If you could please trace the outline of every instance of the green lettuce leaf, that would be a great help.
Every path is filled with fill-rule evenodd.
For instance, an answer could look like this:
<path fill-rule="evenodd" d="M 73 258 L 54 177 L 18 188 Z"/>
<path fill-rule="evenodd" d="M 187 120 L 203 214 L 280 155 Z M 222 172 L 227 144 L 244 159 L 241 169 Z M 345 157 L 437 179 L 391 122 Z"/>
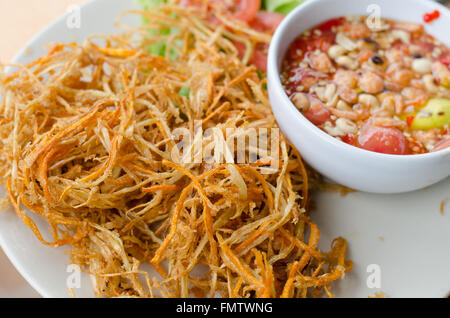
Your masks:
<path fill-rule="evenodd" d="M 306 1 L 307 0 L 264 0 L 264 7 L 267 11 L 280 13 L 285 15 L 289 13 L 299 5 Z"/>
<path fill-rule="evenodd" d="M 147 50 L 149 54 L 157 56 L 165 56 L 167 46 L 165 40 L 148 46 Z M 163 4 L 167 3 L 167 0 L 135 0 L 140 5 L 143 10 L 149 11 Z M 149 30 L 149 36 L 175 34 L 179 32 L 179 29 L 173 28 L 168 27 L 160 30 L 158 35 L 156 30 Z M 171 50 L 170 55 L 171 59 L 177 59 L 177 54 L 175 50 Z M 149 23 L 148 19 L 144 17 L 142 21 L 143 24 L 147 24 Z M 182 43 L 181 44 L 179 40 L 174 43 L 181 47 Z"/>
<path fill-rule="evenodd" d="M 143 8 L 141 9 L 147 10 L 151 8 L 159 6 L 167 2 L 166 0 L 136 0 L 138 4 Z"/>

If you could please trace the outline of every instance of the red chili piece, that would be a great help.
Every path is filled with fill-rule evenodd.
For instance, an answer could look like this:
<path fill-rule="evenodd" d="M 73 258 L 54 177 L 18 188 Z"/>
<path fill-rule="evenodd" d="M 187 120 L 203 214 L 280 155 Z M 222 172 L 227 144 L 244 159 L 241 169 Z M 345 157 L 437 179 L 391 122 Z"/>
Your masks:
<path fill-rule="evenodd" d="M 429 13 L 425 13 L 423 17 L 423 19 L 425 23 L 429 23 L 439 18 L 440 16 L 440 12 L 437 10 L 432 11 L 434 12 Z"/>

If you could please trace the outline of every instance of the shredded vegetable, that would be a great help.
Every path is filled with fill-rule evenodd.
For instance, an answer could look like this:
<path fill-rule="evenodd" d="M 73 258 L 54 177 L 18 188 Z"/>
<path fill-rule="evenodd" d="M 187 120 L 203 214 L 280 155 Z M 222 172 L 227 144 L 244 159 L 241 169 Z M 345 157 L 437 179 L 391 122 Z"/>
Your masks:
<path fill-rule="evenodd" d="M 280 13 L 283 14 L 287 14 L 301 4 L 307 0 L 264 0 L 264 7 L 267 11 Z"/>
<path fill-rule="evenodd" d="M 203 129 L 214 127 L 223 132 L 228 128 L 276 128 L 265 88 L 266 78 L 240 58 L 235 41 L 247 43 L 250 52 L 256 43 L 270 40 L 270 34 L 253 30 L 244 23 L 224 23 L 229 19 L 223 11 L 211 11 L 168 4 L 149 11 L 131 11 L 123 14 L 136 14 L 146 18 L 149 23 L 136 29 L 125 26 L 127 32 L 121 35 L 100 37 L 106 42 L 101 46 L 91 37 L 83 44 L 54 44 L 46 55 L 26 66 L 15 65 L 15 73 L 0 72 L 1 93 L 0 112 L 0 171 L 12 204 L 18 216 L 43 244 L 54 246 L 71 245 L 71 262 L 79 265 L 91 276 L 95 293 L 100 297 L 316 297 L 324 293 L 331 297 L 330 284 L 352 268 L 352 263 L 345 259 L 346 241 L 337 237 L 327 254 L 318 250 L 319 230 L 310 220 L 307 211 L 309 207 L 308 191 L 318 184 L 316 174 L 305 167 L 299 153 L 283 138 L 277 146 L 279 156 L 267 155 L 252 163 L 178 162 L 172 155 L 179 141 L 173 137 L 176 129 L 183 128 L 195 134 L 195 121 L 202 120 Z M 161 40 L 166 41 L 165 57 L 148 55 L 146 47 Z M 48 221 L 52 239 L 42 233 L 30 217 L 31 212 Z M 149 37 L 148 29 L 160 34 L 169 26 L 179 29 L 180 33 Z M 215 140 L 207 136 L 200 140 L 204 149 L 215 149 Z M 268 173 L 263 170 L 275 160 L 281 168 Z M 211 12 L 227 26 L 218 27 L 210 20 Z M 177 58 L 168 57 L 170 50 L 177 51 Z"/>

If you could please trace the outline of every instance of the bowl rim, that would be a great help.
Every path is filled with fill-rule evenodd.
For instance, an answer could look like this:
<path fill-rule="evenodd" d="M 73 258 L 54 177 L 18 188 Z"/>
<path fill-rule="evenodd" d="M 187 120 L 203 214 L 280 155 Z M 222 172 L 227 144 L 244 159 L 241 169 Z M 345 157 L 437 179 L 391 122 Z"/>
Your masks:
<path fill-rule="evenodd" d="M 409 161 L 428 160 L 445 157 L 450 155 L 450 147 L 442 150 L 420 154 L 397 155 L 380 153 L 371 151 L 350 145 L 330 135 L 322 130 L 311 122 L 296 108 L 288 97 L 281 83 L 280 76 L 280 68 L 278 65 L 279 48 L 281 44 L 281 40 L 288 27 L 295 21 L 301 18 L 301 13 L 309 8 L 316 6 L 321 6 L 325 11 L 327 7 L 322 5 L 328 0 L 310 0 L 300 5 L 288 14 L 277 29 L 274 35 L 270 45 L 268 57 L 268 81 L 272 84 L 270 85 L 283 100 L 278 107 L 284 111 L 289 111 L 298 123 L 305 126 L 316 136 L 324 142 L 336 148 L 343 150 L 350 151 L 359 156 L 377 160 L 382 159 L 387 159 L 401 161 Z M 412 0 L 408 5 L 414 5 L 421 4 L 440 11 L 442 18 L 450 19 L 450 9 L 449 9 L 437 2 L 429 0 Z M 316 24 L 319 24 L 323 20 L 318 20 Z M 389 0 L 392 1 L 401 1 L 399 0 Z M 349 11 L 349 15 L 353 14 Z"/>

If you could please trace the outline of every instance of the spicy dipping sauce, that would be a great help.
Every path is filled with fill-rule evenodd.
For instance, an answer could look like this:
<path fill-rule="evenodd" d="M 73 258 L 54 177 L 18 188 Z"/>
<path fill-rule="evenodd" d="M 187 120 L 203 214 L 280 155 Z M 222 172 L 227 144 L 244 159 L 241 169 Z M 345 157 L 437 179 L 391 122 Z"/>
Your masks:
<path fill-rule="evenodd" d="M 332 136 L 354 146 L 380 153 L 403 155 L 408 154 L 418 154 L 441 150 L 450 146 L 450 50 L 440 41 L 425 33 L 422 25 L 418 24 L 381 19 L 377 24 L 363 16 L 352 16 L 332 19 L 304 32 L 291 44 L 283 62 L 281 80 L 290 99 L 301 113 L 314 124 Z"/>

